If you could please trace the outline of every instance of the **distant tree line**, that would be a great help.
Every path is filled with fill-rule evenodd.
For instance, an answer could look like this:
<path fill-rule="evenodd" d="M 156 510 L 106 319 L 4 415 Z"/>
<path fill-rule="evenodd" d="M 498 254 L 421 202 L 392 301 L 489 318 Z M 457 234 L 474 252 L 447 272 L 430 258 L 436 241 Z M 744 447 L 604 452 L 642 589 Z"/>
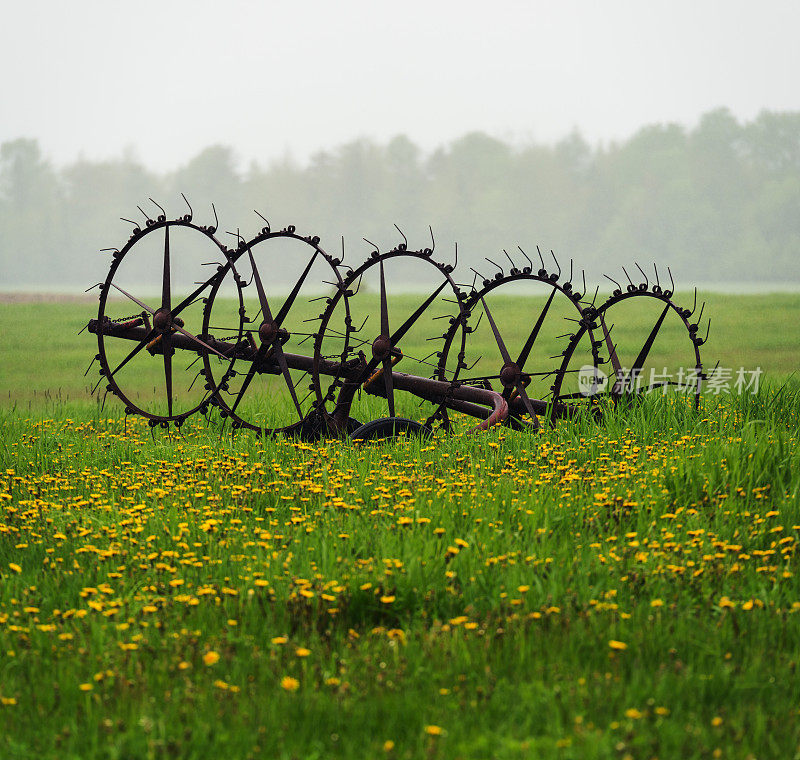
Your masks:
<path fill-rule="evenodd" d="M 0 145 L 0 268 L 3 288 L 75 288 L 95 282 L 104 275 L 106 263 L 97 250 L 125 242 L 130 227 L 118 217 L 138 218 L 136 207 L 155 197 L 172 214 L 184 213 L 181 191 L 190 198 L 197 219 L 212 220 L 211 201 L 220 213 L 220 230 L 240 228 L 243 235 L 251 235 L 264 224 L 251 211 L 258 208 L 278 228 L 294 223 L 301 232 L 319 235 L 328 251 L 338 251 L 342 234 L 347 239 L 348 259 L 355 262 L 368 252 L 363 236 L 386 248 L 401 240 L 393 225 L 398 224 L 414 247 L 430 246 L 429 224 L 433 229 L 439 257 L 452 260 L 454 241 L 459 243 L 459 263 L 491 272 L 491 266 L 479 262 L 520 245 L 534 257 L 537 243 L 566 261 L 571 257 L 593 278 L 632 263 L 668 265 L 684 280 L 752 282 L 800 279 L 800 113 L 763 112 L 751 122 L 741 124 L 725 108 L 707 113 L 692 130 L 675 124 L 646 126 L 624 142 L 592 147 L 576 132 L 554 145 L 533 144 L 517 147 L 482 133 L 470 133 L 428 155 L 403 135 L 383 145 L 363 138 L 318 154 L 303 166 L 288 158 L 238 171 L 235 153 L 226 146 L 210 146 L 174 173 L 154 173 L 130 155 L 109 161 L 79 160 L 63 168 L 51 165 L 34 139 L 17 139 Z"/>

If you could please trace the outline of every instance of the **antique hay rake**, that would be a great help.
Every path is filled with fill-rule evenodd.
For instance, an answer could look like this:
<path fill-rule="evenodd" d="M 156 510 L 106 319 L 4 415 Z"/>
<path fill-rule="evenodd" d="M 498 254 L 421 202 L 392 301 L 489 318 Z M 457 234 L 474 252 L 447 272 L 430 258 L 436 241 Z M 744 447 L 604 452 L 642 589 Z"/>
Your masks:
<path fill-rule="evenodd" d="M 358 439 L 381 437 L 400 431 L 428 431 L 435 425 L 449 430 L 453 411 L 479 419 L 476 431 L 501 423 L 538 429 L 541 418 L 551 424 L 587 413 L 597 416 L 621 398 L 673 387 L 693 394 L 697 406 L 705 376 L 699 350 L 704 341 L 693 309 L 683 309 L 672 301 L 674 282 L 663 288 L 655 265 L 653 282 L 637 264 L 642 280 L 623 287 L 616 282 L 611 297 L 597 305 L 598 288 L 589 300 L 583 273 L 580 288 L 575 285 L 571 260 L 567 277 L 551 251 L 555 271 L 548 270 L 540 251 L 538 268 L 521 248 L 522 267 L 504 250 L 509 268 L 486 259 L 497 271 L 487 278 L 474 269 L 471 285 L 455 282 L 455 265 L 434 259 L 434 246 L 411 251 L 406 240 L 384 253 L 375 246 L 367 259 L 352 269 L 336 257 L 324 251 L 317 236 L 302 236 L 291 226 L 274 231 L 268 221 L 249 242 L 236 232 L 234 247 L 225 246 L 217 237 L 217 225 L 196 225 L 192 211 L 171 220 L 162 213 L 137 225 L 122 249 L 111 249 L 112 261 L 106 280 L 99 284 L 99 312 L 87 328 L 98 337 L 99 386 L 124 402 L 126 415 L 143 415 L 152 427 L 181 426 L 189 416 L 215 411 L 235 429 L 247 428 L 262 434 L 282 433 L 309 439 L 349 436 Z M 689 369 L 676 378 L 665 371 L 643 379 L 656 338 L 662 339 L 673 367 L 682 355 Z M 629 327 L 612 321 L 632 303 L 651 303 L 653 313 Z M 467 359 L 467 342 L 482 342 L 483 354 L 470 363 Z M 424 295 L 388 296 L 425 287 Z M 434 341 L 434 350 L 421 358 L 426 342 Z M 408 405 L 411 401 L 425 407 L 423 414 Z M 363 426 L 355 414 L 371 418 Z M 604 386 L 605 366 L 612 376 Z M 414 372 L 399 371 L 400 362 Z"/>

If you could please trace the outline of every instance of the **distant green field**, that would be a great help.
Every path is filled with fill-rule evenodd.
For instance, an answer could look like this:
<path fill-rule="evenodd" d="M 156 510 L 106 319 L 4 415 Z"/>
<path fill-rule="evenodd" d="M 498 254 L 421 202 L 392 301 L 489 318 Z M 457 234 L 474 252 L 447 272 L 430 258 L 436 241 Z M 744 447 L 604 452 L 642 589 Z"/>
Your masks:
<path fill-rule="evenodd" d="M 96 313 L 96 301 L 81 303 L 0 303 L 0 400 L 19 409 L 40 408 L 55 398 L 81 403 L 90 401 L 89 391 L 98 379 L 96 364 L 85 379 L 83 375 L 96 351 L 96 337 L 87 332 L 77 334 Z M 710 315 L 712 321 L 709 341 L 701 350 L 705 365 L 736 369 L 761 367 L 766 376 L 781 382 L 800 367 L 800 294 L 757 295 L 700 294 L 697 301 L 706 301 L 702 327 Z M 491 301 L 491 310 L 510 348 L 522 345 L 545 299 L 508 296 Z M 693 359 L 686 331 L 668 320 L 653 350 L 651 364 L 673 367 L 692 365 Z M 531 368 L 544 372 L 554 369 L 559 362 L 550 358 L 563 350 L 567 339 L 555 337 L 575 329 L 573 324 L 563 319 L 572 313 L 562 306 L 553 329 L 544 333 L 531 358 Z M 163 370 L 161 358 L 145 355 L 121 381 L 149 398 L 163 398 Z M 472 377 L 498 371 L 497 350 L 485 318 L 473 335 L 468 336 L 466 355 L 469 363 L 483 357 L 471 373 Z M 626 310 L 614 326 L 614 339 L 635 348 L 644 340 L 658 312 L 652 307 Z M 421 360 L 441 344 L 424 340 L 442 333 L 447 323 L 430 319 L 443 311 L 428 313 L 402 346 L 407 355 Z M 371 315 L 362 335 L 371 341 L 378 326 L 378 299 L 374 293 L 366 293 L 353 300 L 354 323 L 358 324 L 364 316 Z M 412 311 L 425 297 L 408 295 L 393 299 L 390 310 L 395 320 Z M 430 375 L 434 367 L 406 358 L 396 367 L 399 371 Z M 294 323 L 297 330 L 312 330 L 300 320 L 318 315 L 313 305 L 303 303 Z M 312 355 L 311 342 L 298 346 L 301 337 L 294 335 L 286 350 Z M 176 379 L 175 396 L 179 396 L 189 385 L 195 374 L 189 371 Z M 110 341 L 112 355 L 121 360 L 131 345 Z M 115 307 L 120 315 L 137 310 L 122 302 Z M 187 355 L 178 366 L 181 371 L 197 356 Z M 676 301 L 690 308 L 692 304 L 692 296 Z M 285 386 L 279 381 L 273 386 L 285 395 Z M 197 314 L 194 325 L 198 333 L 201 322 Z"/>

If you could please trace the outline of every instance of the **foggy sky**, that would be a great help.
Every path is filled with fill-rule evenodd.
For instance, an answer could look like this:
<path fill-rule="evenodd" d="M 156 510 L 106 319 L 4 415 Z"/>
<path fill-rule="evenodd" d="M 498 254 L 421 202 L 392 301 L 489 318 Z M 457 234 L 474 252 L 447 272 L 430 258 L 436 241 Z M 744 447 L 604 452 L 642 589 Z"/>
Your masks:
<path fill-rule="evenodd" d="M 332 2 L 273 2 L 189 0 L 77 0 L 73 3 L 34 1 L 4 4 L 0 39 L 0 142 L 22 136 L 38 138 L 46 155 L 57 163 L 119 156 L 127 150 L 153 169 L 174 169 L 211 143 L 233 145 L 241 160 L 265 163 L 289 154 L 302 163 L 314 152 L 362 136 L 384 141 L 401 132 L 428 150 L 474 129 L 519 142 L 558 140 L 576 128 L 591 142 L 625 139 L 646 123 L 676 121 L 691 126 L 703 112 L 726 105 L 739 119 L 750 119 L 763 109 L 800 111 L 799 3 L 783 2 L 592 0 L 464 2 L 351 0 Z"/>

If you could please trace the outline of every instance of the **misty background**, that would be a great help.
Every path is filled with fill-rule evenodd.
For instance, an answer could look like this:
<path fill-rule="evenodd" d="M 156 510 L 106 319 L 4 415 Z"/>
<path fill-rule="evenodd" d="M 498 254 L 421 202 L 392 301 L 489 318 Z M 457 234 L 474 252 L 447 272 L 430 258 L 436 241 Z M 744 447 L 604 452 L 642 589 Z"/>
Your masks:
<path fill-rule="evenodd" d="M 401 6 L 356 0 L 280 4 L 235 0 L 222 6 L 208 0 L 128 3 L 31 1 L 5 10 L 0 38 L 0 261 L 0 290 L 76 291 L 104 278 L 108 263 L 98 249 L 125 243 L 131 226 L 118 217 L 144 221 L 136 206 L 155 216 L 151 196 L 174 215 L 186 212 L 180 194 L 187 193 L 200 223 L 212 223 L 211 201 L 217 205 L 221 228 L 251 236 L 264 224 L 251 210 L 258 209 L 278 228 L 294 223 L 301 234 L 318 234 L 327 250 L 336 252 L 346 237 L 349 263 L 356 264 L 370 251 L 362 236 L 384 248 L 399 243 L 398 224 L 414 247 L 430 246 L 428 224 L 434 229 L 437 256 L 450 261 L 458 241 L 460 271 L 492 269 L 484 261 L 521 246 L 534 257 L 536 244 L 586 269 L 590 281 L 636 262 L 671 267 L 679 281 L 769 287 L 800 282 L 800 47 L 796 43 L 800 6 L 787 0 L 664 2 L 566 0 L 559 4 L 502 0 L 492 3 L 409 0 Z"/>

